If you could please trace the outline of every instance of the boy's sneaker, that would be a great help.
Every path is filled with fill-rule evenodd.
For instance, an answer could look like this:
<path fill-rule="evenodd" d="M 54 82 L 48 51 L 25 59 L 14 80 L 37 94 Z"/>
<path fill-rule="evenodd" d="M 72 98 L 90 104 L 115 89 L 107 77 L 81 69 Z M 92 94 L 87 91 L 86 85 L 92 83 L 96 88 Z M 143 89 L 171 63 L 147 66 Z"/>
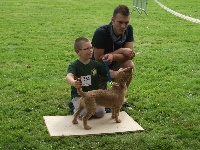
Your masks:
<path fill-rule="evenodd" d="M 74 106 L 72 102 L 70 102 L 72 101 L 68 102 L 68 106 L 70 110 L 70 112 L 73 112 L 74 108 Z"/>
<path fill-rule="evenodd" d="M 123 103 L 123 108 L 126 108 L 132 110 L 132 107 L 126 102 Z M 105 108 L 106 113 L 110 113 L 111 111 L 111 109 L 109 108 Z"/>

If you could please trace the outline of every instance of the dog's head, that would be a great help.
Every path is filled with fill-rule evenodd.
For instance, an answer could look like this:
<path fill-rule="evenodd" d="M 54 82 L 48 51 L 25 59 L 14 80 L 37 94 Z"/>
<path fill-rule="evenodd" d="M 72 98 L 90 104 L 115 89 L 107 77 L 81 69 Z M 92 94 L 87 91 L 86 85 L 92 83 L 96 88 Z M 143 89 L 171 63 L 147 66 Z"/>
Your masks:
<path fill-rule="evenodd" d="M 126 68 L 121 68 L 118 70 L 118 74 L 116 76 L 114 80 L 115 82 L 120 84 L 124 84 L 128 85 L 130 82 L 132 78 L 133 71 L 134 70 L 130 67 Z"/>

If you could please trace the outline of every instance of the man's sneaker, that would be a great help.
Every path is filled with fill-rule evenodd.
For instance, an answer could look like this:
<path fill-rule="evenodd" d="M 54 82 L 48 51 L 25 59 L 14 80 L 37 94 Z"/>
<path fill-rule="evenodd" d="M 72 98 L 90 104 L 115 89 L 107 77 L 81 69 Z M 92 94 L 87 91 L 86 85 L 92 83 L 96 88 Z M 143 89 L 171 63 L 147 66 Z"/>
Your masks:
<path fill-rule="evenodd" d="M 124 102 L 123 105 L 123 107 L 128 109 L 132 109 L 130 106 L 130 104 L 129 106 L 127 102 Z"/>
<path fill-rule="evenodd" d="M 111 111 L 111 109 L 109 108 L 105 108 L 106 113 L 110 113 Z"/>

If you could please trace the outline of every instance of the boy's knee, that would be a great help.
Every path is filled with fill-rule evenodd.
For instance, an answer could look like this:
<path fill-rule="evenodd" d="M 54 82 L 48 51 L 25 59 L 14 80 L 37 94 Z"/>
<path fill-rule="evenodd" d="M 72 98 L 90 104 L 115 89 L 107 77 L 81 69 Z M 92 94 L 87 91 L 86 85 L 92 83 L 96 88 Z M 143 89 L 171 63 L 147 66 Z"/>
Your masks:
<path fill-rule="evenodd" d="M 102 110 L 97 110 L 94 115 L 94 117 L 98 118 L 102 118 L 105 114 L 105 112 L 106 114 L 105 109 L 100 109 Z"/>

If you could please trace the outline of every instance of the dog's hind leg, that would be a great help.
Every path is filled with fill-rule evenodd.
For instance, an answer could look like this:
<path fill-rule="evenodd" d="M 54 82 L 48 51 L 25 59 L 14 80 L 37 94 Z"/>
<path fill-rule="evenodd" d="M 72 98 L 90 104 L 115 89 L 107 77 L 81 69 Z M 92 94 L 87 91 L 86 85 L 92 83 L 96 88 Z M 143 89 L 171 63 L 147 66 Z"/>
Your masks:
<path fill-rule="evenodd" d="M 87 111 L 86 115 L 82 118 L 83 122 L 83 125 L 86 130 L 92 129 L 90 128 L 92 127 L 88 126 L 87 122 L 89 118 L 93 115 L 94 115 L 94 114 L 96 110 L 96 105 L 94 101 L 96 100 L 90 99 L 89 98 L 89 103 L 85 103 L 86 105 L 85 106 Z"/>
<path fill-rule="evenodd" d="M 82 118 L 83 122 L 83 125 L 86 130 L 92 129 L 90 128 L 92 127 L 88 126 L 87 122 L 90 117 L 95 113 L 95 109 L 90 110 L 88 112 L 88 109 L 86 115 Z"/>
<path fill-rule="evenodd" d="M 79 116 L 79 115 L 84 108 L 84 105 L 83 107 L 80 103 L 78 109 L 74 114 L 74 118 L 72 122 L 74 124 L 78 124 L 78 120 L 77 120 Z"/>

